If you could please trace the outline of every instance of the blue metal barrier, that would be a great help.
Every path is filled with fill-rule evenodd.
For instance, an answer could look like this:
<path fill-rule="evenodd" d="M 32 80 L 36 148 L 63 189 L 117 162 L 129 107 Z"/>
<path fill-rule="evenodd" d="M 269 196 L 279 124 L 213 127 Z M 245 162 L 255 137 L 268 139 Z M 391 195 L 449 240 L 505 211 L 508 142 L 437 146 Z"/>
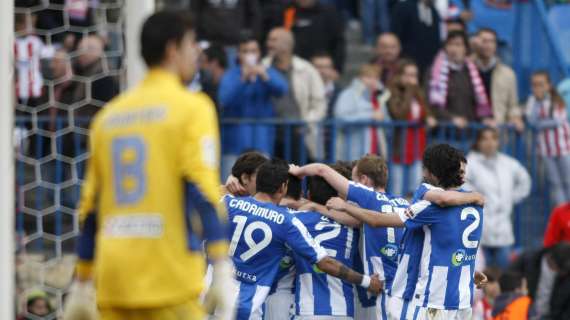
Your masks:
<path fill-rule="evenodd" d="M 54 119 L 45 117 L 17 117 L 15 126 L 29 132 L 17 142 L 16 163 L 17 212 L 16 227 L 19 237 L 37 237 L 37 241 L 30 241 L 24 250 L 43 251 L 54 242 L 59 243 L 59 250 L 72 250 L 77 228 L 75 209 L 79 196 L 79 187 L 84 174 L 85 162 L 88 158 L 86 129 L 90 120 L 61 118 Z M 385 140 L 385 150 L 381 150 L 388 162 L 390 172 L 401 171 L 401 181 L 390 180 L 391 186 L 399 182 L 403 190 L 413 190 L 416 186 L 409 183 L 411 175 L 416 175 L 419 162 L 402 163 L 403 157 L 421 160 L 422 153 L 420 141 L 424 128 L 426 143 L 450 143 L 466 152 L 470 149 L 477 132 L 483 126 L 471 123 L 467 128 L 459 130 L 450 124 L 441 124 L 435 129 L 426 129 L 420 125 L 403 122 L 345 121 L 329 120 L 317 123 L 271 119 L 228 119 L 221 122 L 222 131 L 230 125 L 270 126 L 280 133 L 281 150 L 275 150 L 269 154 L 281 153 L 283 158 L 301 165 L 313 161 L 331 163 L 340 160 L 355 160 L 371 150 L 361 140 L 375 129 Z M 515 230 L 518 245 L 527 247 L 540 245 L 550 210 L 547 183 L 541 168 L 535 138 L 537 131 L 531 127 L 519 134 L 513 127 L 500 127 L 501 151 L 516 158 L 528 169 L 533 181 L 532 194 L 514 210 Z M 244 151 L 260 137 L 243 136 Z M 306 147 L 312 143 L 314 148 Z"/>

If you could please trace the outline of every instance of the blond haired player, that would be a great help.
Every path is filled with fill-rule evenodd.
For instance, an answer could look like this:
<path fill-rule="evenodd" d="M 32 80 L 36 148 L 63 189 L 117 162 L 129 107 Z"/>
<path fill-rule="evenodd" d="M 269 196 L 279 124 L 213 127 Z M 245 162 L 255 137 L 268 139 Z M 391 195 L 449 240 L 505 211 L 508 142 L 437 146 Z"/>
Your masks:
<path fill-rule="evenodd" d="M 83 319 L 91 292 L 89 282 L 93 279 L 97 292 L 97 304 L 101 320 L 185 320 L 204 319 L 205 313 L 199 302 L 205 268 L 205 260 L 200 239 L 207 240 L 206 252 L 214 264 L 214 280 L 206 299 L 207 307 L 217 306 L 218 319 L 231 319 L 232 291 L 226 289 L 232 284 L 231 265 L 228 259 L 227 226 L 225 211 L 219 205 L 219 136 L 214 106 L 206 96 L 188 92 L 183 85 L 192 78 L 196 68 L 199 51 L 191 21 L 180 13 L 158 12 L 148 18 L 144 24 L 141 35 L 141 53 L 149 70 L 145 78 L 138 86 L 114 99 L 99 112 L 91 124 L 90 147 L 91 158 L 88 165 L 79 208 L 81 231 L 78 247 L 79 262 L 76 271 L 77 275 L 65 313 L 67 319 Z"/>

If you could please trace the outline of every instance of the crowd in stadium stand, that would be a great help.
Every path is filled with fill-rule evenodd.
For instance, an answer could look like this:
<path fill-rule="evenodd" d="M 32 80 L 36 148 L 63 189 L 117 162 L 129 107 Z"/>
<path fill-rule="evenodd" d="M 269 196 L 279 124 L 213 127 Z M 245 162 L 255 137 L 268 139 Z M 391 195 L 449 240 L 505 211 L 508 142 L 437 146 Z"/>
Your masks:
<path fill-rule="evenodd" d="M 342 147 L 344 160 L 355 160 L 367 152 L 390 157 L 394 193 L 410 195 L 421 179 L 421 157 L 430 131 L 435 131 L 442 122 L 461 130 L 476 122 L 485 126 L 469 154 L 468 184 L 487 198 L 485 228 L 482 244 L 491 284 L 482 293 L 476 308 L 479 319 L 487 319 L 526 302 L 516 300 L 527 293 L 526 285 L 516 276 L 522 274 L 528 285 L 528 294 L 537 306 L 536 320 L 549 313 L 551 319 L 570 319 L 570 250 L 565 241 L 570 241 L 570 128 L 567 109 L 570 105 L 570 79 L 561 82 L 558 89 L 545 72 L 535 72 L 531 79 L 532 93 L 523 105 L 517 91 L 517 77 L 510 66 L 513 18 L 511 1 L 499 1 L 491 6 L 480 0 L 465 1 L 452 0 L 360 1 L 360 9 L 353 7 L 358 1 L 339 0 L 246 0 L 225 1 L 191 0 L 188 10 L 192 12 L 204 50 L 199 75 L 188 88 L 202 91 L 212 98 L 223 122 L 228 119 L 280 119 L 305 121 L 311 124 L 327 119 L 377 121 L 406 121 L 410 126 L 396 129 L 393 140 L 387 141 L 385 130 L 379 127 L 360 126 L 347 128 Z M 98 4 L 112 1 L 16 0 L 15 33 L 16 114 L 23 118 L 15 133 L 23 138 L 32 126 L 24 119 L 33 114 L 44 117 L 41 128 L 53 132 L 61 128 L 58 119 L 74 119 L 74 126 L 86 128 L 93 115 L 119 92 L 118 78 L 108 71 L 121 69 L 122 60 L 109 55 L 122 41 L 116 33 L 96 31 L 100 15 L 95 13 Z M 522 254 L 513 264 L 513 206 L 528 197 L 532 182 L 526 169 L 515 159 L 499 152 L 499 131 L 495 128 L 508 124 L 519 133 L 529 126 L 537 128 L 538 153 L 543 161 L 555 208 L 546 231 L 543 249 Z M 229 169 L 242 152 L 253 149 L 268 155 L 284 157 L 288 151 L 298 163 L 304 153 L 309 161 L 328 151 L 329 137 L 312 124 L 304 131 L 251 123 L 225 123 L 222 130 L 223 168 Z M 370 61 L 361 61 L 358 73 L 347 85 L 340 84 L 348 61 L 346 33 L 353 30 L 355 16 L 360 16 L 363 46 L 374 47 L 375 57 Z M 25 140 L 27 154 L 35 159 L 45 156 L 49 150 L 34 148 L 44 137 Z M 50 303 L 39 293 L 28 301 L 28 308 L 51 309 Z M 76 142 L 63 139 L 63 154 L 72 157 L 78 152 Z M 45 2 L 62 6 L 62 10 L 24 10 Z M 104 21 L 118 21 L 118 11 L 106 9 Z M 79 142 L 85 148 L 86 138 Z"/>

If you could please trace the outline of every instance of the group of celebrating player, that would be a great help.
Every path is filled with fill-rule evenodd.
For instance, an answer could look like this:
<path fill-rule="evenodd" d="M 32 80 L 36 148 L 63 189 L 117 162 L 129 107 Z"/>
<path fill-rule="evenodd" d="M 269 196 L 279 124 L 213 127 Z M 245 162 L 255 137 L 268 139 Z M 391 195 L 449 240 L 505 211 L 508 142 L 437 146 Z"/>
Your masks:
<path fill-rule="evenodd" d="M 484 283 L 484 275 L 474 273 L 475 260 L 482 226 L 482 198 L 478 193 L 463 192 L 459 189 L 463 183 L 466 161 L 461 152 L 448 145 L 434 145 L 426 150 L 424 158 L 425 181 L 416 192 L 411 207 L 407 200 L 387 193 L 388 169 L 385 161 L 380 156 L 366 155 L 351 166 L 340 164 L 331 166 L 316 163 L 298 167 L 277 159 L 269 160 L 259 153 L 251 152 L 242 155 L 234 165 L 226 189 L 242 196 L 226 195 L 224 199 L 231 224 L 230 254 L 234 261 L 239 288 L 237 303 L 237 319 L 349 319 L 470 319 L 474 286 Z M 301 196 L 301 178 L 308 176 L 306 199 Z"/>
<path fill-rule="evenodd" d="M 110 102 L 94 119 L 90 129 L 90 156 L 78 211 L 81 231 L 78 241 L 78 266 L 64 314 L 66 320 L 93 319 L 96 312 L 102 320 L 204 320 L 205 310 L 222 320 L 326 319 L 470 319 L 474 286 L 485 284 L 486 278 L 473 270 L 482 227 L 482 195 L 462 191 L 466 161 L 462 153 L 448 145 L 433 145 L 425 151 L 423 162 L 425 183 L 419 186 L 410 205 L 407 200 L 387 194 L 388 168 L 382 157 L 367 155 L 350 165 L 309 164 L 300 168 L 278 159 L 269 160 L 256 152 L 245 153 L 235 162 L 221 202 L 219 175 L 219 138 L 214 107 L 203 95 L 188 92 L 183 83 L 192 79 L 199 53 L 192 24 L 181 13 L 159 12 L 147 19 L 141 31 L 141 53 L 150 70 L 141 84 Z M 208 291 L 202 297 L 206 255 L 211 266 Z M 307 177 L 306 196 L 302 195 L 303 177 Z M 97 307 L 94 306 L 94 286 L 97 290 Z"/>

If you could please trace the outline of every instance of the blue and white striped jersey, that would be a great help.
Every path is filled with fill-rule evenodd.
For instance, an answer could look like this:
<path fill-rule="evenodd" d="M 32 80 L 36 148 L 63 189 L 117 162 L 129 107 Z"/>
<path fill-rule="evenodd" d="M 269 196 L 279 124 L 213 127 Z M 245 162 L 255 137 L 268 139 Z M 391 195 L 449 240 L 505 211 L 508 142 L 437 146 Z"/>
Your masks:
<path fill-rule="evenodd" d="M 453 310 L 469 308 L 473 305 L 473 297 L 475 261 L 482 231 L 483 211 L 482 206 L 470 205 L 447 207 L 443 208 L 424 200 L 412 205 L 413 218 L 409 218 L 404 214 L 400 215 L 405 222 L 406 227 L 410 229 L 423 229 L 425 234 L 420 265 L 420 275 L 416 290 L 424 307 L 446 310 Z"/>
<path fill-rule="evenodd" d="M 296 267 L 296 287 L 295 291 L 296 305 L 296 314 L 302 316 L 345 316 L 352 317 L 354 313 L 354 298 L 353 285 L 340 279 L 328 275 L 318 269 L 312 261 L 300 257 L 299 253 L 294 251 Z M 323 216 L 319 212 L 306 212 L 299 212 L 295 215 L 307 228 L 309 232 L 320 245 L 325 248 L 329 256 L 333 257 L 352 269 L 354 256 L 357 246 L 354 242 L 354 229 L 344 226 Z"/>
<path fill-rule="evenodd" d="M 392 285 L 388 292 L 389 296 L 398 297 L 407 300 L 411 300 L 414 296 L 417 282 L 419 278 L 420 264 L 423 249 L 424 237 L 424 231 L 420 228 L 408 229 L 406 228 L 403 235 L 399 250 L 398 264 L 395 276 Z M 415 192 L 412 203 L 422 200 L 425 194 L 430 190 L 434 189 L 443 190 L 426 183 L 422 183 Z"/>
<path fill-rule="evenodd" d="M 380 278 L 385 280 L 386 288 L 390 288 L 396 272 L 397 266 L 398 249 L 404 232 L 403 228 L 375 228 L 365 224 L 363 227 L 363 256 L 364 272 L 369 275 L 375 274 L 379 274 Z M 407 200 L 384 193 L 381 193 L 363 185 L 351 182 L 348 189 L 347 200 L 355 203 L 362 208 L 376 211 L 387 212 L 393 212 L 398 208 L 406 208 L 410 205 Z"/>
<path fill-rule="evenodd" d="M 311 263 L 316 263 L 327 256 L 327 252 L 315 241 L 301 222 L 284 208 L 270 203 L 260 202 L 251 197 L 244 197 L 238 198 L 226 195 L 225 200 L 230 221 L 232 235 L 229 252 L 233 259 L 236 271 L 236 277 L 240 284 L 236 320 L 256 320 L 262 318 L 262 306 L 276 278 L 282 258 L 285 256 L 288 248 Z"/>
<path fill-rule="evenodd" d="M 281 260 L 279 264 L 279 269 L 275 280 L 271 288 L 270 294 L 277 292 L 287 292 L 294 295 L 295 268 L 295 263 L 292 252 L 288 250 L 285 256 Z"/>

